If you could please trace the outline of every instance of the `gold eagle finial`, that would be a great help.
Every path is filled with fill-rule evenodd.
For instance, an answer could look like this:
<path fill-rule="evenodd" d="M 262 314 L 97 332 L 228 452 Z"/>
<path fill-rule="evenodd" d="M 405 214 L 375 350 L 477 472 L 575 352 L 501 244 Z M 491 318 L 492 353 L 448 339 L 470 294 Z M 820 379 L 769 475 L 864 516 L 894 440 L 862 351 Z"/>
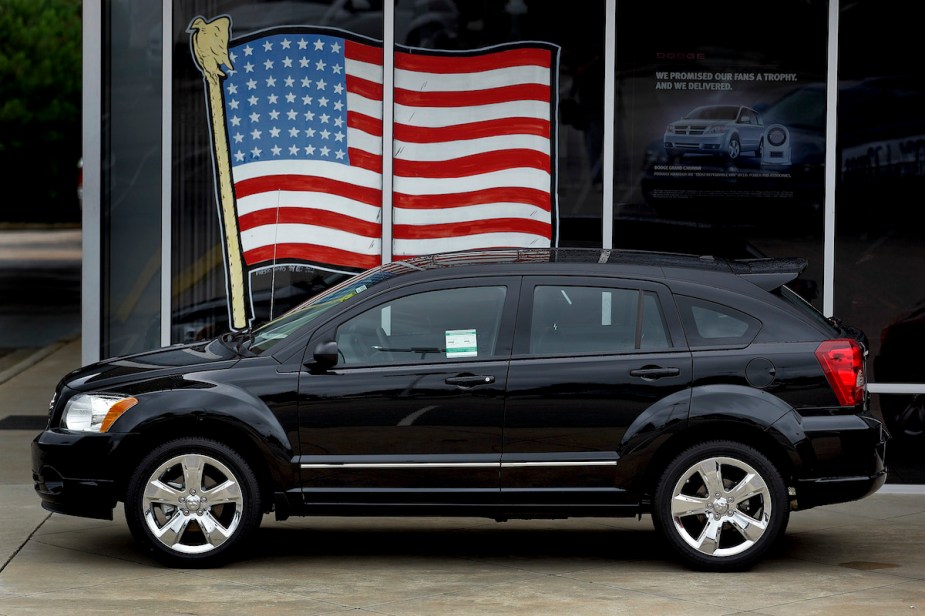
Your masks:
<path fill-rule="evenodd" d="M 228 16 L 219 16 L 210 21 L 206 21 L 201 17 L 194 18 L 187 30 L 192 36 L 193 55 L 201 71 L 208 77 L 215 79 L 225 76 L 222 65 L 233 69 L 228 50 L 231 21 Z"/>

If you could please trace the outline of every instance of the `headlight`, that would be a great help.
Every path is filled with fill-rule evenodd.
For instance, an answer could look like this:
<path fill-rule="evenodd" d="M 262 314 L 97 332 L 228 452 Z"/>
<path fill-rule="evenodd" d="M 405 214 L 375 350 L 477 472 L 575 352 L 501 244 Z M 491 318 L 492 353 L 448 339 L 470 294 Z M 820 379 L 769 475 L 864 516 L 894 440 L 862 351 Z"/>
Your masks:
<path fill-rule="evenodd" d="M 115 420 L 138 402 L 137 398 L 114 395 L 90 394 L 79 394 L 70 399 L 67 403 L 61 421 L 61 425 L 69 430 L 96 432 L 106 432 Z"/>
<path fill-rule="evenodd" d="M 717 125 L 708 128 L 704 133 L 711 134 L 724 134 L 727 130 L 727 126 Z"/>

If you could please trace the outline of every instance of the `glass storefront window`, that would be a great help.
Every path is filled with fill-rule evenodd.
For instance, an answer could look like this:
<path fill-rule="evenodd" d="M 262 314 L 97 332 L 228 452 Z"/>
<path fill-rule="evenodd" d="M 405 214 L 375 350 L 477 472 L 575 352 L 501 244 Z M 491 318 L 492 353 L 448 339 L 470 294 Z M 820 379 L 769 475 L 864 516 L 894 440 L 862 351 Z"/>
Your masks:
<path fill-rule="evenodd" d="M 160 4 L 108 2 L 104 4 L 105 27 L 102 112 L 101 221 L 101 301 L 100 357 L 104 358 L 159 346 L 161 237 L 161 58 L 159 44 L 162 29 Z"/>
<path fill-rule="evenodd" d="M 826 1 L 687 4 L 659 2 L 616 2 L 616 82 L 614 200 L 614 247 L 700 253 L 727 257 L 804 256 L 810 263 L 799 284 L 801 294 L 820 308 L 822 302 L 825 98 L 827 5 Z"/>
<path fill-rule="evenodd" d="M 916 217 L 925 183 L 925 84 L 920 76 L 919 56 L 920 26 L 913 20 L 900 19 L 906 6 L 896 1 L 878 2 L 862 0 L 843 4 L 840 13 L 838 157 L 836 193 L 835 312 L 869 334 L 872 380 L 884 392 L 874 396 L 875 410 L 881 414 L 894 438 L 890 445 L 890 483 L 924 483 L 921 449 L 925 441 L 925 394 L 889 392 L 900 384 L 922 388 L 925 383 L 925 366 L 917 355 L 925 340 L 925 279 L 922 275 L 925 251 Z"/>

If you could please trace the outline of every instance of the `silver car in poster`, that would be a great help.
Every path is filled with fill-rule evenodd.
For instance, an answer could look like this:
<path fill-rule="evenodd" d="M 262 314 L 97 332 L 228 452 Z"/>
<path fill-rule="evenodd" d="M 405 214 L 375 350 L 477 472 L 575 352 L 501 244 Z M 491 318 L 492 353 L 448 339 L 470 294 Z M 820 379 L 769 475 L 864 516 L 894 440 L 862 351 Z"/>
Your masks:
<path fill-rule="evenodd" d="M 731 160 L 737 159 L 742 153 L 750 152 L 760 158 L 763 145 L 764 127 L 758 113 L 753 109 L 745 106 L 731 105 L 710 105 L 695 108 L 681 119 L 668 124 L 663 138 L 665 150 L 669 157 L 679 157 L 687 153 L 721 155 Z"/>

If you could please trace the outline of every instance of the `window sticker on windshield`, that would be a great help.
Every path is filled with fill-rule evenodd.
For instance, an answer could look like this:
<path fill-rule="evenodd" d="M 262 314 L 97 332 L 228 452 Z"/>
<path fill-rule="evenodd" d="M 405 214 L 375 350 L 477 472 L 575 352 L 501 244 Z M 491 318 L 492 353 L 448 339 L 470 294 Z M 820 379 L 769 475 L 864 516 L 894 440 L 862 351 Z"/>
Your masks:
<path fill-rule="evenodd" d="M 464 330 L 449 330 L 445 331 L 446 353 L 446 358 L 472 357 L 477 355 L 477 333 L 475 329 L 466 329 Z"/>

